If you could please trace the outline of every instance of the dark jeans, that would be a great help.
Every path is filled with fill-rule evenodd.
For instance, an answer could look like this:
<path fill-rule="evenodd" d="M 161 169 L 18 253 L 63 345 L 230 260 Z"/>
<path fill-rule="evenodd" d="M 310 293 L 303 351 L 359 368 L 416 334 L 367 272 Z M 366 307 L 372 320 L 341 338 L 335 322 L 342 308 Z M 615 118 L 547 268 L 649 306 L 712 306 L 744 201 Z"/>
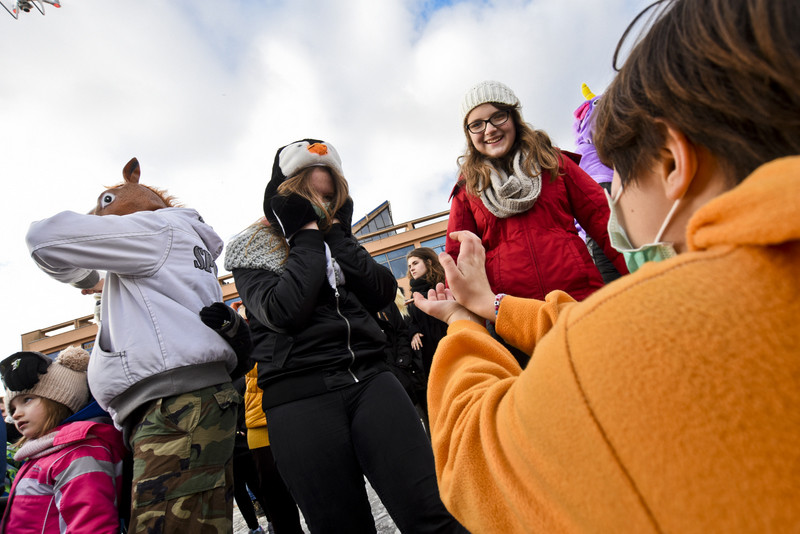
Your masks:
<path fill-rule="evenodd" d="M 431 446 L 412 404 L 396 377 L 391 372 L 383 372 L 372 378 L 342 389 L 270 408 L 267 413 L 271 444 L 278 468 L 299 506 L 312 532 L 372 533 L 376 531 L 364 480 L 365 474 L 400 531 L 411 533 L 431 533 L 466 532 L 445 509 L 439 495 Z"/>

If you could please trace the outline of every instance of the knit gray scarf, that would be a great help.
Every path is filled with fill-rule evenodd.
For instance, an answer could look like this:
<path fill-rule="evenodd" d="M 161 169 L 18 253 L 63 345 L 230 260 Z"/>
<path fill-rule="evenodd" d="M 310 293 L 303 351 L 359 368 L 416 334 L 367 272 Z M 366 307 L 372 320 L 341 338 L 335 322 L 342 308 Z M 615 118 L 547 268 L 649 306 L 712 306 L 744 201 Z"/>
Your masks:
<path fill-rule="evenodd" d="M 526 175 L 519 166 L 523 155 L 518 150 L 512 160 L 513 174 L 509 176 L 502 170 L 494 169 L 490 175 L 490 185 L 481 192 L 481 198 L 486 208 L 498 218 L 507 218 L 513 215 L 525 212 L 533 206 L 541 192 L 541 168 L 536 164 L 536 176 L 532 177 Z"/>

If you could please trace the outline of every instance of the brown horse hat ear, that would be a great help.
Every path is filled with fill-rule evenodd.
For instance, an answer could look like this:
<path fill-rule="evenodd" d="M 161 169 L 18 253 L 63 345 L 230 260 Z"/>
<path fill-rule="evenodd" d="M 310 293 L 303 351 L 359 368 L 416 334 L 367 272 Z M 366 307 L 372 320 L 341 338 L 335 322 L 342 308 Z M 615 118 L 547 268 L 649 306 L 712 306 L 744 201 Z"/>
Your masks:
<path fill-rule="evenodd" d="M 133 157 L 125 166 L 122 172 L 124 179 L 125 183 L 138 183 L 139 181 L 141 169 L 137 158 Z"/>

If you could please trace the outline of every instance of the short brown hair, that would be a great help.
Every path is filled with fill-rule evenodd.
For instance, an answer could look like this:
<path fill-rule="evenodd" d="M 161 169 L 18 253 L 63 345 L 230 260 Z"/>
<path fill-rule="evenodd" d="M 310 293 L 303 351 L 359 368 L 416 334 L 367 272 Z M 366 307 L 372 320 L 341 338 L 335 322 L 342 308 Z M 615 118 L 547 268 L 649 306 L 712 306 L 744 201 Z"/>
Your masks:
<path fill-rule="evenodd" d="M 628 33 L 646 12 L 655 7 L 657 11 L 650 29 L 637 43 L 602 99 L 595 115 L 594 142 L 602 160 L 616 169 L 623 183 L 633 181 L 656 157 L 665 139 L 665 123 L 677 128 L 693 143 L 707 148 L 722 164 L 733 185 L 740 182 L 761 164 L 783 156 L 800 154 L 800 3 L 795 0 L 659 0 L 640 13 L 627 29 L 618 45 L 615 60 Z"/>

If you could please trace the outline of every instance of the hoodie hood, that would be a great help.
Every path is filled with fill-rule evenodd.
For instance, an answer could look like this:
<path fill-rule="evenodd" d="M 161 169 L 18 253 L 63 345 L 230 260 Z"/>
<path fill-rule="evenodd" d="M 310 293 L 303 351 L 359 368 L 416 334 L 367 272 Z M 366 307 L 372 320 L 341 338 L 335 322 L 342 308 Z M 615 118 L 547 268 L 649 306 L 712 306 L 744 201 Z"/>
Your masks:
<path fill-rule="evenodd" d="M 162 210 L 175 210 L 182 213 L 189 221 L 191 225 L 200 237 L 207 249 L 213 256 L 215 260 L 221 255 L 224 246 L 224 242 L 214 230 L 211 226 L 207 224 L 195 209 L 187 208 L 165 208 Z"/>
<path fill-rule="evenodd" d="M 800 240 L 800 155 L 778 159 L 763 165 L 756 170 L 740 184 L 729 191 L 713 199 L 695 213 L 687 226 L 687 243 L 690 251 L 703 250 L 727 245 L 773 246 Z"/>

